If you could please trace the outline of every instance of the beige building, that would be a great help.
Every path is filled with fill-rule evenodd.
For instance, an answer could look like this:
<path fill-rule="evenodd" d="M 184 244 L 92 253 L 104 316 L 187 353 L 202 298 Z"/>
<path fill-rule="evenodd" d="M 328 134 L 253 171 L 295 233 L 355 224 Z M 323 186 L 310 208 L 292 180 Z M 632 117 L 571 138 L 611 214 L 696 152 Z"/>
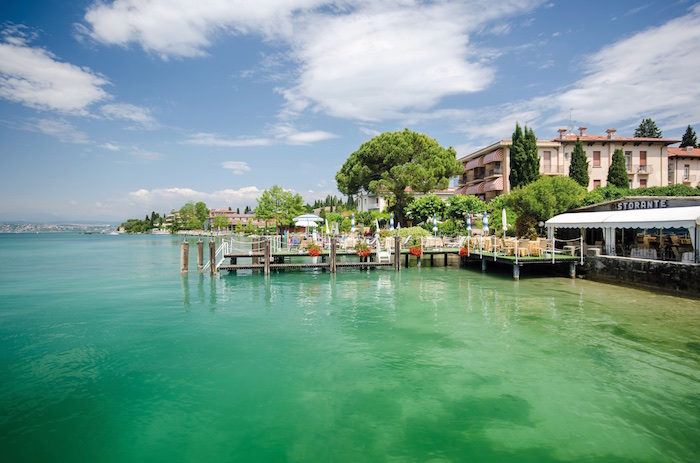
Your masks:
<path fill-rule="evenodd" d="M 668 180 L 668 184 L 684 184 L 693 187 L 700 185 L 700 149 L 691 147 L 686 147 L 682 148 L 668 148 L 669 175 Z"/>
<path fill-rule="evenodd" d="M 632 188 L 668 185 L 668 145 L 678 143 L 679 140 L 663 138 L 637 138 L 616 136 L 616 129 L 608 129 L 605 135 L 586 135 L 586 127 L 580 127 L 578 135 L 563 129 L 559 129 L 559 137 L 552 140 L 537 140 L 541 175 L 568 175 L 571 161 L 571 155 L 578 137 L 582 141 L 584 150 L 588 158 L 590 181 L 588 187 L 589 191 L 598 186 L 605 186 L 609 167 L 615 150 L 622 149 L 625 155 L 629 180 Z M 511 139 L 505 139 L 458 159 L 464 166 L 466 172 L 458 179 L 456 192 L 460 194 L 475 195 L 488 202 L 498 195 L 509 192 L 511 188 L 509 183 Z"/>

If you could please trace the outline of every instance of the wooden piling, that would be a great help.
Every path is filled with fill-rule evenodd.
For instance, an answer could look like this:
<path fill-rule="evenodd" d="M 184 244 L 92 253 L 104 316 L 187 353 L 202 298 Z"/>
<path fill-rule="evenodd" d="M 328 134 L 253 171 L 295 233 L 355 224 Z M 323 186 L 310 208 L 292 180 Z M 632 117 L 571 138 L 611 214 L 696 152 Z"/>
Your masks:
<path fill-rule="evenodd" d="M 215 275 L 217 270 L 216 267 L 216 250 L 215 243 L 214 239 L 209 241 L 210 261 L 211 275 Z"/>
<path fill-rule="evenodd" d="M 181 274 L 188 273 L 189 248 L 189 242 L 185 239 L 182 244 L 181 247 Z"/>
<path fill-rule="evenodd" d="M 200 237 L 197 243 L 197 259 L 198 271 L 202 271 L 204 265 L 203 252 L 203 242 Z"/>
<path fill-rule="evenodd" d="M 330 263 L 329 267 L 330 273 L 335 273 L 336 271 L 337 244 L 335 238 L 331 238 L 330 249 Z"/>
<path fill-rule="evenodd" d="M 265 239 L 262 244 L 263 245 L 264 273 L 266 276 L 270 275 L 270 258 L 271 254 L 270 249 L 271 248 L 270 243 L 268 239 Z"/>
<path fill-rule="evenodd" d="M 401 270 L 401 240 L 397 233 L 395 237 L 394 250 L 394 262 L 396 272 Z"/>

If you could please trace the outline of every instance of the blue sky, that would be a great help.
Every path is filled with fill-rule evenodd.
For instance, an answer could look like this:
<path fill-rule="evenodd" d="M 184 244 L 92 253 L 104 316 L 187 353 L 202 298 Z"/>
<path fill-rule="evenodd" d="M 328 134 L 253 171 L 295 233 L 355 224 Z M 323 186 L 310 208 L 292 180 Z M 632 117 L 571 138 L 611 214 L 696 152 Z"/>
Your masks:
<path fill-rule="evenodd" d="M 446 147 L 453 146 L 460 156 L 511 135 L 516 121 L 533 127 L 539 139 L 555 139 L 559 127 L 587 125 L 589 134 L 602 134 L 610 126 L 630 137 L 643 118 L 652 117 L 667 137 L 680 139 L 688 124 L 700 130 L 700 3 L 689 1 L 594 1 L 482 0 L 468 1 L 358 0 L 261 0 L 257 2 L 213 0 L 20 1 L 0 0 L 0 154 L 0 220 L 122 220 L 181 207 L 187 201 L 202 201 L 215 208 L 255 206 L 261 191 L 276 184 L 299 193 L 307 203 L 338 192 L 333 177 L 350 153 L 375 134 L 407 128 L 427 134 Z"/>

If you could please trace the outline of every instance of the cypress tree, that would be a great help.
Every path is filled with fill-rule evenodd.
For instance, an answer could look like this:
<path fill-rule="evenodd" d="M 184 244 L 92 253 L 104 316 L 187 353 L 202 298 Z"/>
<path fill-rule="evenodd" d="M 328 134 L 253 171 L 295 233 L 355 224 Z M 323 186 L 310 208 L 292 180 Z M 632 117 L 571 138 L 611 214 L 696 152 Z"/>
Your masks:
<path fill-rule="evenodd" d="M 606 182 L 620 188 L 629 188 L 629 179 L 627 173 L 625 158 L 623 150 L 618 148 L 614 152 L 611 165 L 610 165 Z"/>
<path fill-rule="evenodd" d="M 512 190 L 527 183 L 525 181 L 526 175 L 525 168 L 526 162 L 526 156 L 524 144 L 524 139 L 522 129 L 516 121 L 516 128 L 512 135 L 512 143 L 510 147 L 510 170 L 509 179 Z"/>
<path fill-rule="evenodd" d="M 680 145 L 681 148 L 686 147 L 698 147 L 697 140 L 697 136 L 693 128 L 689 124 L 685 133 L 682 138 L 682 141 Z"/>
<path fill-rule="evenodd" d="M 537 146 L 537 140 L 533 130 L 525 126 L 524 142 L 524 146 L 526 158 L 526 166 L 525 170 L 527 173 L 524 184 L 529 184 L 539 179 L 540 175 L 539 171 L 540 169 L 540 161 Z"/>
<path fill-rule="evenodd" d="M 571 162 L 569 176 L 582 186 L 587 189 L 590 179 L 588 171 L 589 163 L 586 155 L 583 149 L 582 143 L 578 136 L 577 138 L 575 146 L 571 156 Z"/>

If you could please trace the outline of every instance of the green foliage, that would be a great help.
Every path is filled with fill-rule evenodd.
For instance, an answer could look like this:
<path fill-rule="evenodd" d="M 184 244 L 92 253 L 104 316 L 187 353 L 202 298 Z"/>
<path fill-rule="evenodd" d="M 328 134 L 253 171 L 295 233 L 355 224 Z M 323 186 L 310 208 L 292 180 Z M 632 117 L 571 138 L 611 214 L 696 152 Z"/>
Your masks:
<path fill-rule="evenodd" d="M 506 216 L 508 224 L 508 231 L 509 233 L 513 232 L 517 217 L 517 215 L 514 211 L 510 209 L 509 202 L 509 194 L 504 194 L 498 196 L 490 201 L 486 206 L 486 208 L 489 218 L 489 228 L 496 231 L 498 235 L 502 234 L 503 229 L 502 216 L 502 210 L 506 208 Z"/>
<path fill-rule="evenodd" d="M 571 178 L 564 176 L 545 176 L 527 186 L 513 190 L 508 197 L 507 202 L 511 209 L 518 214 L 517 232 L 522 235 L 530 232 L 529 224 L 547 220 L 555 215 L 565 212 L 570 209 L 579 206 L 587 191 Z M 528 224 L 527 228 L 522 228 L 522 224 Z"/>
<path fill-rule="evenodd" d="M 121 225 L 126 233 L 146 233 L 150 232 L 153 227 L 150 218 L 146 220 L 130 219 L 123 223 Z"/>
<path fill-rule="evenodd" d="M 423 222 L 430 218 L 431 220 L 436 213 L 441 218 L 445 206 L 444 202 L 436 195 L 430 194 L 432 195 L 426 195 L 420 198 L 416 199 L 409 203 L 405 211 L 407 217 L 416 222 Z"/>
<path fill-rule="evenodd" d="M 621 198 L 629 193 L 629 188 L 620 188 L 608 183 L 605 187 L 599 187 L 586 194 L 582 203 L 582 205 L 588 205 L 597 204 Z"/>
<path fill-rule="evenodd" d="M 359 149 L 351 154 L 336 175 L 336 180 L 339 190 L 346 195 L 356 194 L 362 189 L 376 193 L 388 192 L 388 198 L 392 203 L 398 221 L 404 222 L 404 209 L 411 199 L 411 194 L 405 188 L 410 187 L 413 191 L 425 192 L 447 188 L 450 178 L 462 172 L 463 168 L 456 160 L 456 153 L 453 148 L 444 149 L 435 140 L 425 135 L 406 130 L 402 131 L 383 133 L 362 144 Z"/>
<path fill-rule="evenodd" d="M 575 146 L 571 156 L 571 162 L 569 176 L 586 189 L 588 187 L 590 179 L 588 171 L 589 167 L 589 163 L 583 147 L 583 145 L 578 136 L 577 138 Z"/>
<path fill-rule="evenodd" d="M 516 128 L 512 136 L 512 143 L 510 147 L 510 158 L 511 170 L 509 175 L 509 179 L 512 189 L 531 183 L 539 178 L 539 174 L 540 162 L 537 147 L 537 141 L 533 130 L 525 126 L 524 133 L 518 123 L 516 123 Z"/>
<path fill-rule="evenodd" d="M 480 199 L 476 196 L 472 195 L 464 196 L 466 195 L 455 195 L 450 198 L 449 203 L 445 208 L 444 213 L 445 218 L 452 219 L 456 221 L 460 220 L 464 221 L 464 213 L 468 212 L 474 214 L 482 214 L 486 209 L 487 205 Z"/>
<path fill-rule="evenodd" d="M 693 128 L 689 124 L 682 138 L 680 146 L 681 148 L 686 147 L 698 147 L 697 136 Z"/>
<path fill-rule="evenodd" d="M 453 237 L 466 234 L 466 228 L 465 224 L 462 219 L 458 220 L 449 219 L 438 225 L 438 234 Z"/>
<path fill-rule="evenodd" d="M 636 130 L 634 136 L 636 138 L 662 138 L 662 132 L 658 128 L 655 123 L 651 118 L 646 118 L 648 119 L 643 119 L 639 126 Z"/>
<path fill-rule="evenodd" d="M 629 191 L 630 196 L 675 196 L 679 197 L 694 196 L 700 196 L 700 186 L 692 187 L 682 184 L 676 184 L 663 187 L 656 187 L 640 188 Z"/>
<path fill-rule="evenodd" d="M 203 229 L 203 222 L 205 221 L 198 217 L 198 212 L 195 203 L 190 201 L 188 202 L 180 208 L 180 225 L 181 229 L 190 230 L 196 230 Z M 206 209 L 206 205 L 204 205 L 204 209 Z M 205 204 L 203 203 L 196 203 L 199 204 Z"/>
<path fill-rule="evenodd" d="M 287 191 L 276 185 L 269 189 L 264 190 L 261 196 L 257 201 L 258 205 L 255 210 L 255 217 L 266 222 L 274 220 L 280 234 L 282 226 L 287 225 L 291 225 L 291 220 L 295 217 L 304 213 L 303 200 L 299 194 L 294 194 L 290 191 Z"/>
<path fill-rule="evenodd" d="M 607 179 L 607 183 L 622 188 L 629 188 L 629 181 L 624 153 L 622 149 L 620 147 L 614 151 L 611 164 L 609 168 Z"/>
<path fill-rule="evenodd" d="M 214 217 L 213 222 L 213 226 L 220 230 L 223 229 L 227 229 L 230 223 L 230 222 L 227 216 L 222 215 L 218 215 Z"/>

